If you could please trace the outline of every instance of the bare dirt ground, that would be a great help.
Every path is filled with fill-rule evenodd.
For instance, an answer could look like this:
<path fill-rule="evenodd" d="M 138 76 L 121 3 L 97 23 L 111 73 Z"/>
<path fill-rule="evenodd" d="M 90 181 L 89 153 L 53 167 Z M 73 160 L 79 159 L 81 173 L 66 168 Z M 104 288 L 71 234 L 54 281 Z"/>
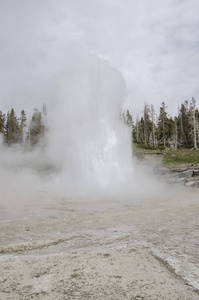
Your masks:
<path fill-rule="evenodd" d="M 53 199 L 49 202 L 46 196 L 40 199 L 34 206 L 29 205 L 23 206 L 23 214 L 19 217 L 19 212 L 11 214 L 2 207 L 1 211 L 0 234 L 0 299 L 26 300 L 31 299 L 150 299 L 163 299 L 182 300 L 199 299 L 199 258 L 198 253 L 199 239 L 198 234 L 199 226 L 198 222 L 199 210 L 198 191 L 183 188 L 183 192 L 180 197 L 168 198 L 162 195 L 162 199 L 154 199 L 147 202 L 131 198 L 125 199 L 108 198 L 104 199 Z"/>

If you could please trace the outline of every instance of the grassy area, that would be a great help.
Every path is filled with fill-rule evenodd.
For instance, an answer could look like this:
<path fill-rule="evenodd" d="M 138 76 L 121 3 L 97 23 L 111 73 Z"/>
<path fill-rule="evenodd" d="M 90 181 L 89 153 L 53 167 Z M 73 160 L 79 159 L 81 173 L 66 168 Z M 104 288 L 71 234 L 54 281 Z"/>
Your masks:
<path fill-rule="evenodd" d="M 164 166 L 173 168 L 178 167 L 183 167 L 181 166 L 188 167 L 190 166 L 195 167 L 199 167 L 199 150 L 193 150 L 185 148 L 182 148 L 175 151 L 170 149 L 168 150 L 169 149 L 164 150 L 161 148 L 154 149 L 149 147 L 146 148 L 142 145 L 134 144 L 133 147 L 133 153 L 137 158 L 142 159 L 147 155 L 159 153 L 162 153 L 161 158 L 162 156 L 162 163 Z"/>
<path fill-rule="evenodd" d="M 157 150 L 157 148 L 149 147 L 145 147 L 144 145 L 136 144 L 134 142 L 133 147 L 133 155 L 137 157 L 139 159 L 144 159 L 145 155 L 150 154 L 164 153 L 163 152 L 163 150 L 158 148 Z"/>
<path fill-rule="evenodd" d="M 197 150 L 185 149 L 181 148 L 183 149 L 178 149 L 177 151 L 169 150 L 164 150 L 163 163 L 165 166 L 174 167 L 180 166 L 183 165 L 187 166 L 192 165 L 195 167 L 199 167 L 199 151 Z"/>

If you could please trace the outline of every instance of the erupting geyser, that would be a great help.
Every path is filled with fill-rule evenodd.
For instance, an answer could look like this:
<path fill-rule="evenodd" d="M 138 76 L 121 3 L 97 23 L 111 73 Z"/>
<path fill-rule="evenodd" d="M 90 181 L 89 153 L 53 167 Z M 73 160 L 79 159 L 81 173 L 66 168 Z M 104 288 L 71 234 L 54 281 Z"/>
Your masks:
<path fill-rule="evenodd" d="M 122 106 L 125 96 L 125 82 L 120 72 L 101 59 L 91 57 L 82 59 L 71 60 L 71 64 L 61 77 L 59 88 L 53 87 L 58 92 L 52 103 L 47 103 L 48 109 L 48 129 L 45 146 L 39 144 L 30 151 L 14 146 L 8 148 L 1 144 L 0 175 L 1 205 L 8 208 L 12 206 L 13 211 L 18 212 L 25 202 L 35 204 L 35 200 L 40 201 L 41 196 L 47 200 L 62 197 L 92 197 L 123 196 L 127 193 L 132 195 L 132 183 L 135 179 L 133 175 L 131 140 L 129 129 L 121 119 Z"/>
<path fill-rule="evenodd" d="M 69 193 L 73 193 L 81 195 L 85 193 L 93 194 L 97 191 L 102 193 L 114 195 L 118 193 L 126 184 L 128 180 L 132 181 L 132 154 L 130 136 L 128 129 L 123 123 L 120 116 L 125 95 L 125 83 L 121 73 L 103 60 L 95 58 L 79 60 L 75 66 L 68 70 L 68 74 L 65 78 L 61 86 L 51 122 L 53 126 L 50 130 L 48 138 L 49 142 L 49 159 L 54 162 L 60 172 L 57 178 L 58 185 L 65 187 Z"/>

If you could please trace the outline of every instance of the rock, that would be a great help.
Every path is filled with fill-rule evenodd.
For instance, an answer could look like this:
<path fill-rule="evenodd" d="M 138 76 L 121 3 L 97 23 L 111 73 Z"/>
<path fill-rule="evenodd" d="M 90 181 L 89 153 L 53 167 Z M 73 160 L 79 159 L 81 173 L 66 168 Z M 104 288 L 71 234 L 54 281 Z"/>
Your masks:
<path fill-rule="evenodd" d="M 185 184 L 189 181 L 185 178 L 179 178 L 175 181 L 178 183 L 182 183 Z"/>
<path fill-rule="evenodd" d="M 199 176 L 199 169 L 189 169 L 189 167 L 183 168 L 185 167 L 182 168 L 175 168 L 171 169 L 165 168 L 160 168 L 158 169 L 158 173 L 162 176 L 164 176 L 167 181 L 168 182 L 172 184 L 180 184 L 184 185 L 188 187 L 195 188 L 199 189 L 199 179 L 197 178 L 193 178 Z"/>
<path fill-rule="evenodd" d="M 186 186 L 191 187 L 195 187 L 195 182 L 193 181 L 189 181 L 185 183 Z"/>
<path fill-rule="evenodd" d="M 183 172 L 179 172 L 178 175 L 181 179 L 183 177 L 184 178 L 188 178 L 192 177 L 193 171 L 194 170 L 187 170 Z"/>
<path fill-rule="evenodd" d="M 199 169 L 195 169 L 197 170 L 193 170 L 192 177 L 199 176 Z"/>
<path fill-rule="evenodd" d="M 25 231 L 30 231 L 31 230 L 28 226 L 27 228 L 26 226 Z"/>
<path fill-rule="evenodd" d="M 175 169 L 170 169 L 170 172 L 173 173 L 180 173 L 184 172 L 188 170 L 187 168 L 173 168 Z"/>

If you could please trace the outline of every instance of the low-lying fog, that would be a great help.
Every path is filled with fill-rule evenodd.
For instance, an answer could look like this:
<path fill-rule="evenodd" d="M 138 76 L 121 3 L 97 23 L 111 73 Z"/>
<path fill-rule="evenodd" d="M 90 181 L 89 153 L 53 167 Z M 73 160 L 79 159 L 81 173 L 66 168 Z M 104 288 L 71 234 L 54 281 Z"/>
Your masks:
<path fill-rule="evenodd" d="M 104 198 L 113 197 L 124 199 L 128 198 L 134 201 L 141 200 L 147 201 L 152 198 L 160 196 L 166 192 L 165 185 L 152 175 L 151 170 L 144 168 L 132 156 L 131 138 L 129 128 L 121 121 L 122 106 L 125 99 L 125 83 L 121 73 L 102 59 L 93 57 L 86 57 L 82 59 L 78 58 L 75 62 L 67 71 L 55 88 L 56 97 L 49 107 L 46 121 L 48 129 L 45 137 L 45 141 L 30 151 L 15 146 L 8 147 L 1 143 L 0 174 L 1 206 L 7 211 L 22 212 L 22 207 L 27 204 L 33 206 L 41 197 L 49 201 L 58 197 L 100 197 Z"/>

